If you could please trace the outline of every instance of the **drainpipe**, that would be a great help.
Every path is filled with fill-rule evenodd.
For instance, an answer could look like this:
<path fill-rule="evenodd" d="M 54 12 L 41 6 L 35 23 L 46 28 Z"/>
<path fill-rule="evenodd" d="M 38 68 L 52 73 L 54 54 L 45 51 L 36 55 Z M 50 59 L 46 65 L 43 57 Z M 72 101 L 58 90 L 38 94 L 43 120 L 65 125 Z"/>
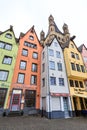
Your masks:
<path fill-rule="evenodd" d="M 49 119 L 51 119 L 51 109 L 50 106 L 51 108 L 50 101 L 50 86 L 49 73 L 49 60 L 48 56 L 49 58 L 48 54 L 49 56 L 48 47 L 47 45 L 47 59 L 48 71 L 47 70 L 48 76 L 48 89 L 49 101 Z"/>

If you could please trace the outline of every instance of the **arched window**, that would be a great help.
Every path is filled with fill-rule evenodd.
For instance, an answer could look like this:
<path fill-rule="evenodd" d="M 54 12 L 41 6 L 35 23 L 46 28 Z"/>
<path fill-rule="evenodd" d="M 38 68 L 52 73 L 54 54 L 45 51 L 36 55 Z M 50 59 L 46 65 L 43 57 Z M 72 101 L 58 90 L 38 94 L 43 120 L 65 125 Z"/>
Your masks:
<path fill-rule="evenodd" d="M 12 39 L 12 35 L 9 33 L 8 33 L 4 36 L 7 38 Z"/>
<path fill-rule="evenodd" d="M 34 37 L 30 35 L 29 38 L 30 40 L 34 40 Z"/>

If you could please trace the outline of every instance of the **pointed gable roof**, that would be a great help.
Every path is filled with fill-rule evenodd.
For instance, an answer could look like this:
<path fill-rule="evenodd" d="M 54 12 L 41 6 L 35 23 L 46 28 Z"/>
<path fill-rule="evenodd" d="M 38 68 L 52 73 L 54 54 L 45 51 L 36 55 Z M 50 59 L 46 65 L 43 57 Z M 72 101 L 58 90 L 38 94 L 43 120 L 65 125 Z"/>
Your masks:
<path fill-rule="evenodd" d="M 15 35 L 13 28 L 13 26 L 11 24 L 9 29 L 8 29 L 3 32 L 0 31 L 0 35 L 1 35 L 9 31 L 13 33 L 14 38 L 17 44 L 19 42 L 19 38 L 16 38 Z"/>
<path fill-rule="evenodd" d="M 82 52 L 83 46 L 84 46 L 86 50 L 87 50 L 86 46 L 83 44 L 79 46 L 78 49 L 81 53 Z"/>
<path fill-rule="evenodd" d="M 29 33 L 29 32 L 34 33 L 40 45 L 41 45 L 36 32 L 34 28 L 34 24 L 26 33 L 21 32 L 19 38 L 20 39 L 24 37 L 25 37 L 25 35 Z"/>

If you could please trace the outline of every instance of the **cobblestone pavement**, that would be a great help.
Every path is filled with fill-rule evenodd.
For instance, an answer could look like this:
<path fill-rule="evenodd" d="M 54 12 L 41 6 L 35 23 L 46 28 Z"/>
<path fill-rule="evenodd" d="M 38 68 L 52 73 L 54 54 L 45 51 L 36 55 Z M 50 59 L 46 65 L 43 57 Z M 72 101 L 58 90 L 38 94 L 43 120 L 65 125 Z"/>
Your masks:
<path fill-rule="evenodd" d="M 42 118 L 39 116 L 35 117 L 37 116 L 21 116 L 19 117 L 0 117 L 0 130 L 87 130 L 87 117 L 77 117 L 65 119 L 48 119 L 44 117 Z"/>

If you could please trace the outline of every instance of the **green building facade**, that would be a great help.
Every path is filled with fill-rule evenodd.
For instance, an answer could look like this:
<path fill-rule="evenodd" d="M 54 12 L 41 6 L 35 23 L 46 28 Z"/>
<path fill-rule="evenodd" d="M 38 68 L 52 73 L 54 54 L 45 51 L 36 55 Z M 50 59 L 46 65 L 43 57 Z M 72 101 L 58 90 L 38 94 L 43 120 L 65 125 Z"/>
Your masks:
<path fill-rule="evenodd" d="M 4 113 L 5 110 L 6 112 L 8 104 L 7 103 L 10 93 L 10 88 L 12 80 L 12 78 L 14 70 L 16 59 L 18 48 L 18 39 L 15 38 L 15 34 L 14 33 L 13 28 L 11 25 L 10 28 L 7 30 L 3 32 L 0 32 L 0 114 Z"/>

